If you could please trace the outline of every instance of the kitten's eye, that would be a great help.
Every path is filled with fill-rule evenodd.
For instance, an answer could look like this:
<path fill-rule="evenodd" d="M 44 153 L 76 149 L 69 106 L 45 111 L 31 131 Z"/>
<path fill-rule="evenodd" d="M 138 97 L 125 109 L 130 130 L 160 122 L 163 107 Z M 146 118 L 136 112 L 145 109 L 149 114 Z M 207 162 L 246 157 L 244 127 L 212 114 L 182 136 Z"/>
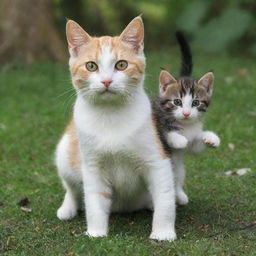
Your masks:
<path fill-rule="evenodd" d="M 200 101 L 198 100 L 193 100 L 192 105 L 192 107 L 196 107 L 200 105 Z"/>
<path fill-rule="evenodd" d="M 120 71 L 125 70 L 128 66 L 128 62 L 124 60 L 122 60 L 118 61 L 115 65 L 115 69 L 120 70 Z"/>
<path fill-rule="evenodd" d="M 87 65 L 85 65 L 87 70 L 91 72 L 93 72 L 97 70 L 98 70 L 98 65 L 94 62 L 90 61 L 85 64 Z"/>
<path fill-rule="evenodd" d="M 174 105 L 178 106 L 182 106 L 182 101 L 179 99 L 174 99 L 173 104 L 174 102 Z"/>

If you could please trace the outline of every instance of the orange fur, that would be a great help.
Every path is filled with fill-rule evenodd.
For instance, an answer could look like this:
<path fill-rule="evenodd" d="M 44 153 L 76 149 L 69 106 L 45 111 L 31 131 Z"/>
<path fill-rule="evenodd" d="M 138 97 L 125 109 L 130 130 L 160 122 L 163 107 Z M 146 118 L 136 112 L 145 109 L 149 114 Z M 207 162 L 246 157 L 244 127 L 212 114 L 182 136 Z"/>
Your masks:
<path fill-rule="evenodd" d="M 103 192 L 99 192 L 100 195 L 108 199 L 112 199 L 112 195 L 109 193 Z"/>
<path fill-rule="evenodd" d="M 65 133 L 69 135 L 70 140 L 70 144 L 68 154 L 69 162 L 72 169 L 76 170 L 80 170 L 81 168 L 81 162 L 80 153 L 79 149 L 78 138 L 74 122 L 75 121 L 71 120 L 66 129 Z"/>
<path fill-rule="evenodd" d="M 83 46 L 81 48 L 75 62 L 71 65 L 70 70 L 71 74 L 74 79 L 73 81 L 76 86 L 80 86 L 83 79 L 85 80 L 91 73 L 85 69 L 85 63 L 89 61 L 93 61 L 97 63 L 99 59 L 101 53 L 104 47 L 109 47 L 111 51 L 117 60 L 125 60 L 129 63 L 129 67 L 123 71 L 136 81 L 140 81 L 139 80 L 141 76 L 144 72 L 145 65 L 143 60 L 140 58 L 138 56 L 134 50 L 126 45 L 121 39 L 120 37 L 113 37 L 105 36 L 96 38 L 98 37 L 91 38 L 90 42 Z"/>
<path fill-rule="evenodd" d="M 156 126 L 156 121 L 152 116 L 152 124 L 154 132 L 155 140 L 159 151 L 162 158 L 164 159 L 168 159 L 169 157 L 165 151 L 162 143 L 159 136 Z"/>

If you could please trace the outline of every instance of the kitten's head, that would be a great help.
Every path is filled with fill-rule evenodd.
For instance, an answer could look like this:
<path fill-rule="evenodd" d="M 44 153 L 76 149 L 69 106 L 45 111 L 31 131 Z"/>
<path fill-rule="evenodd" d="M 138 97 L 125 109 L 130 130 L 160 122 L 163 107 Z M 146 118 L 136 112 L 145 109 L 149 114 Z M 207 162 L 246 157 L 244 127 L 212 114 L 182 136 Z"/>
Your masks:
<path fill-rule="evenodd" d="M 211 99 L 213 87 L 214 76 L 212 72 L 208 72 L 199 79 L 195 79 L 188 77 L 184 77 L 176 79 L 170 74 L 166 71 L 162 71 L 160 75 L 160 97 L 163 101 L 163 104 L 166 111 L 170 111 L 174 117 L 178 122 L 187 123 L 195 122 L 202 114 L 206 111 Z"/>
<path fill-rule="evenodd" d="M 81 95 L 87 100 L 95 104 L 113 104 L 126 102 L 130 98 L 135 95 L 138 88 L 142 86 L 144 77 L 145 60 L 143 52 L 144 29 L 141 17 L 137 17 L 129 23 L 120 36 L 112 37 L 108 36 L 98 37 L 92 37 L 75 22 L 71 20 L 67 21 L 66 32 L 70 56 L 69 62 L 73 85 L 77 91 L 77 93 Z"/>

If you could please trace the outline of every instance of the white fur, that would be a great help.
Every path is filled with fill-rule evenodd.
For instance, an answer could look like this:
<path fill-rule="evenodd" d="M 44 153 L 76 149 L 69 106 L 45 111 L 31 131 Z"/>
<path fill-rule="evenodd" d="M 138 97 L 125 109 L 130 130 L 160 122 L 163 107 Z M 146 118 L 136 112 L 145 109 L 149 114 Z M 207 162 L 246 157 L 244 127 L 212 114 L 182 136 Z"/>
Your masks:
<path fill-rule="evenodd" d="M 59 173 L 66 190 L 65 200 L 56 215 L 61 219 L 69 219 L 75 215 L 78 207 L 76 191 L 83 187 L 86 210 L 87 234 L 92 237 L 106 236 L 108 231 L 108 220 L 111 211 L 132 211 L 147 208 L 154 208 L 151 239 L 172 241 L 176 238 L 175 229 L 175 197 L 173 176 L 169 159 L 162 159 L 155 137 L 151 119 L 151 109 L 150 102 L 143 89 L 143 78 L 141 84 L 134 86 L 127 85 L 128 78 L 121 72 L 115 75 L 109 72 L 113 57 L 109 55 L 109 51 L 106 48 L 101 59 L 99 73 L 85 82 L 90 89 L 101 88 L 100 79 L 105 79 L 99 74 L 103 73 L 113 80 L 112 86 L 116 88 L 117 95 L 103 96 L 109 102 L 115 102 L 115 97 L 118 97 L 118 92 L 122 93 L 122 87 L 129 91 L 129 99 L 121 104 L 110 104 L 93 102 L 88 100 L 82 89 L 77 91 L 77 98 L 74 109 L 74 120 L 78 135 L 82 162 L 81 171 L 75 170 L 69 165 L 67 152 L 69 145 L 69 139 L 67 135 L 64 136 L 58 146 L 56 154 L 56 161 Z M 100 98 L 99 91 L 93 90 L 94 96 Z"/>
<path fill-rule="evenodd" d="M 192 107 L 192 103 L 193 99 L 191 94 L 186 94 L 182 99 L 182 106 L 178 106 L 176 110 L 173 111 L 173 114 L 177 121 L 178 120 L 182 122 L 183 120 L 185 124 L 194 122 L 195 121 L 199 118 L 200 114 L 196 107 Z M 186 119 L 183 114 L 183 112 L 190 113 L 189 118 Z"/>
<path fill-rule="evenodd" d="M 187 144 L 188 144 L 188 140 L 184 136 L 179 134 L 176 132 L 171 132 L 167 134 L 167 141 L 170 146 L 176 149 L 179 149 L 186 148 Z"/>

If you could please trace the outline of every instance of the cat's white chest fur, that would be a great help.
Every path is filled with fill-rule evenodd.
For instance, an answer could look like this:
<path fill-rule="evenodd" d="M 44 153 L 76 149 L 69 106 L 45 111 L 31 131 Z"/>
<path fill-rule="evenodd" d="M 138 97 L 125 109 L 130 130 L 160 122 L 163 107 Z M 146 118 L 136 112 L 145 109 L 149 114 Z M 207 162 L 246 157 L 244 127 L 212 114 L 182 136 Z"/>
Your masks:
<path fill-rule="evenodd" d="M 142 140 L 146 137 L 151 135 L 151 141 L 153 136 L 147 128 L 151 111 L 150 107 L 150 103 L 145 94 L 141 90 L 141 93 L 137 95 L 138 99 L 134 100 L 134 104 L 130 104 L 127 108 L 117 109 L 106 109 L 105 111 L 100 108 L 98 109 L 89 105 L 80 97 L 77 99 L 74 110 L 74 119 L 78 130 L 81 135 L 81 140 L 85 145 L 85 149 L 91 146 L 91 150 L 104 153 L 105 152 L 113 152 L 111 153 L 122 151 L 133 151 L 137 149 L 139 142 L 138 137 Z M 139 136 L 140 132 L 142 136 Z"/>

